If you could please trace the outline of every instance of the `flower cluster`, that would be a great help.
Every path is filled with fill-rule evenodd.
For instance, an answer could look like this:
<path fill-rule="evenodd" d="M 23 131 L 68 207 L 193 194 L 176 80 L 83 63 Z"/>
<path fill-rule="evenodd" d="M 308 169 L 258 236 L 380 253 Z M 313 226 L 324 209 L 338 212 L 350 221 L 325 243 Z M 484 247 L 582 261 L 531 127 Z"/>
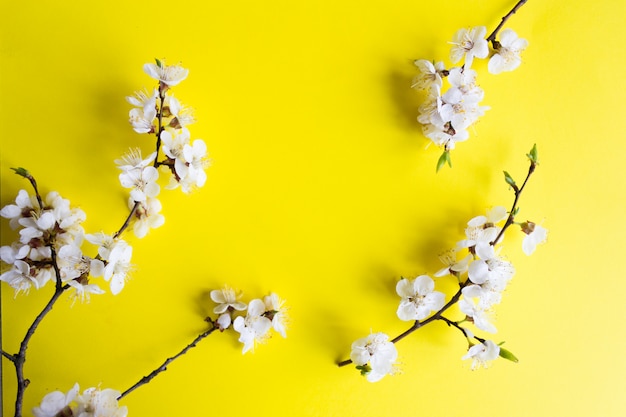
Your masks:
<path fill-rule="evenodd" d="M 220 331 L 228 329 L 232 323 L 232 328 L 240 334 L 239 340 L 243 345 L 243 353 L 254 349 L 256 343 L 262 343 L 271 336 L 270 329 L 275 331 L 285 338 L 288 319 L 284 302 L 274 292 L 261 299 L 253 299 L 247 305 L 241 301 L 242 293 L 226 286 L 222 289 L 211 291 L 210 296 L 213 302 L 218 304 L 212 311 L 220 316 L 215 322 Z M 246 311 L 246 315 L 234 315 Z"/>
<path fill-rule="evenodd" d="M 144 134 L 155 134 L 159 142 L 163 144 L 164 160 L 158 162 L 158 150 L 144 160 L 138 151 L 131 151 L 131 155 L 118 163 L 121 170 L 120 180 L 125 187 L 131 188 L 131 202 L 142 204 L 142 210 L 138 215 L 141 220 L 157 213 L 161 206 L 152 202 L 159 191 L 156 182 L 158 174 L 155 168 L 161 166 L 173 173 L 168 188 L 176 188 L 180 186 L 185 193 L 189 193 L 192 189 L 204 186 L 207 177 L 204 171 L 208 164 L 206 143 L 200 139 L 191 140 L 187 126 L 195 122 L 192 110 L 180 102 L 171 92 L 171 88 L 177 85 L 187 77 L 188 70 L 178 65 L 166 65 L 164 61 L 156 60 L 155 64 L 149 63 L 144 65 L 144 71 L 159 82 L 159 86 L 150 92 L 138 91 L 133 96 L 127 97 L 127 101 L 134 106 L 129 113 L 130 122 L 136 132 Z M 144 219 L 144 225 L 140 227 L 140 234 L 149 227 L 156 227 L 160 220 L 149 222 Z"/>
<path fill-rule="evenodd" d="M 16 295 L 21 292 L 28 293 L 31 288 L 40 289 L 50 281 L 56 279 L 55 264 L 58 268 L 60 283 L 75 288 L 78 296 L 84 297 L 90 293 L 99 293 L 104 292 L 96 285 L 88 284 L 88 276 L 94 260 L 83 255 L 80 248 L 84 238 L 84 231 L 81 225 L 87 215 L 81 210 L 70 206 L 69 200 L 63 198 L 56 192 L 49 192 L 44 200 L 35 195 L 31 195 L 25 190 L 20 190 L 13 204 L 8 204 L 0 210 L 0 216 L 9 219 L 11 228 L 19 230 L 19 239 L 11 244 L 0 248 L 0 257 L 4 263 L 11 265 L 10 269 L 0 275 L 0 279 L 15 289 Z M 21 175 L 30 176 L 26 170 L 17 170 Z"/>
<path fill-rule="evenodd" d="M 79 385 L 75 384 L 69 392 L 65 393 L 59 391 L 55 391 L 48 394 L 42 399 L 41 404 L 32 410 L 35 417 L 51 417 L 64 416 L 87 417 L 127 417 L 127 406 L 119 407 L 117 399 L 121 393 L 112 389 L 107 389 L 101 390 L 95 387 L 84 390 L 82 394 L 79 394 Z"/>
<path fill-rule="evenodd" d="M 398 356 L 397 350 L 393 342 L 389 341 L 388 335 L 381 333 L 373 333 L 365 337 L 357 340 L 352 344 L 350 357 L 352 362 L 356 364 L 362 375 L 365 375 L 368 381 L 372 382 L 376 382 L 383 378 L 385 375 L 393 373 L 395 369 L 394 365 Z"/>
<path fill-rule="evenodd" d="M 436 145 L 444 148 L 444 152 L 438 164 L 439 170 L 446 162 L 451 165 L 449 152 L 455 148 L 457 142 L 462 142 L 469 138 L 468 130 L 489 108 L 480 104 L 484 97 L 484 91 L 476 84 L 477 72 L 471 68 L 475 58 L 485 59 L 490 55 L 489 40 L 492 44 L 491 57 L 488 64 L 488 71 L 495 74 L 505 71 L 512 71 L 521 64 L 520 54 L 528 45 L 527 41 L 519 38 L 513 30 L 507 28 L 501 32 L 499 41 L 495 39 L 495 33 L 486 38 L 486 27 L 478 27 L 458 30 L 453 37 L 450 58 L 453 65 L 462 61 L 462 65 L 446 69 L 443 61 L 433 62 L 423 59 L 416 60 L 415 64 L 419 71 L 412 84 L 413 88 L 426 91 L 426 97 L 419 109 L 418 121 L 422 126 L 423 134 Z M 448 87 L 444 86 L 444 77 L 448 82 Z"/>
<path fill-rule="evenodd" d="M 485 214 L 477 216 L 469 220 L 465 229 L 465 238 L 459 241 L 452 250 L 446 252 L 439 258 L 446 266 L 435 273 L 435 277 L 454 276 L 459 286 L 458 291 L 446 302 L 445 294 L 435 290 L 435 281 L 427 275 L 421 275 L 412 280 L 402 278 L 396 285 L 396 292 L 401 299 L 396 314 L 401 321 L 414 321 L 412 327 L 390 341 L 385 333 L 376 333 L 353 342 L 350 359 L 339 363 L 340 367 L 353 363 L 370 382 L 374 382 L 395 371 L 394 364 L 397 354 L 394 344 L 425 325 L 435 321 L 442 321 L 460 331 L 469 343 L 468 352 L 462 359 L 473 359 L 472 370 L 482 366 L 499 356 L 517 362 L 514 355 L 493 342 L 476 336 L 463 323 L 472 323 L 477 329 L 490 333 L 497 333 L 491 318 L 493 308 L 501 302 L 502 294 L 515 272 L 513 265 L 500 254 L 505 231 L 513 225 L 517 225 L 526 235 L 522 243 L 522 249 L 528 255 L 534 252 L 537 245 L 546 241 L 547 229 L 530 221 L 515 223 L 519 210 L 517 203 L 521 194 L 538 163 L 537 150 L 535 145 L 527 155 L 531 166 L 522 185 L 518 186 L 511 176 L 505 171 L 505 181 L 515 192 L 514 204 L 509 211 L 503 206 L 494 207 Z M 444 315 L 451 306 L 457 303 L 460 311 L 465 317 L 454 322 Z"/>

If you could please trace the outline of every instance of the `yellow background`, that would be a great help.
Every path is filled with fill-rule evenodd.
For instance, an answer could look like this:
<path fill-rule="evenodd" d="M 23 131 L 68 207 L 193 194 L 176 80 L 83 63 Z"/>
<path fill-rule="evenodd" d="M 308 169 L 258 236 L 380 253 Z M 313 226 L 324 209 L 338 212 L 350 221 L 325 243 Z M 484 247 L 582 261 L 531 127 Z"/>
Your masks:
<path fill-rule="evenodd" d="M 440 151 L 424 138 L 416 121 L 419 95 L 409 88 L 416 58 L 448 60 L 449 40 L 458 28 L 485 24 L 490 32 L 514 3 L 510 1 L 271 1 L 88 2 L 43 0 L 34 2 L 4 2 L 0 44 L 1 202 L 8 205 L 27 184 L 8 169 L 23 165 L 36 176 L 44 193 L 53 189 L 87 212 L 86 231 L 117 231 L 126 214 L 126 192 L 119 184 L 114 160 L 132 146 L 151 152 L 154 140 L 134 133 L 128 124 L 126 95 L 154 84 L 141 68 L 156 57 L 189 67 L 190 77 L 174 90 L 177 97 L 196 109 L 197 124 L 189 127 L 193 137 L 205 139 L 213 162 L 205 187 L 188 197 L 177 191 L 161 191 L 166 224 L 141 240 L 125 235 L 134 246 L 135 269 L 122 294 L 93 296 L 90 304 L 74 304 L 64 295 L 31 341 L 25 371 L 31 382 L 24 404 L 28 411 L 53 389 L 68 390 L 74 384 L 126 389 L 204 330 L 203 317 L 211 306 L 206 293 L 227 283 L 244 291 L 248 300 L 276 291 L 290 304 L 291 326 L 286 340 L 277 336 L 243 357 L 234 333 L 214 334 L 168 368 L 167 372 L 122 400 L 132 416 L 220 415 L 225 416 L 623 416 L 626 367 L 623 271 L 626 133 L 624 97 L 626 58 L 623 24 L 626 8 L 623 0 L 528 2 L 507 25 L 531 43 L 517 72 L 488 75 L 485 61 L 475 64 L 490 110 L 452 154 L 454 168 L 433 172 Z M 520 180 L 528 169 L 524 155 L 536 141 L 542 163 L 522 198 L 520 218 L 541 222 L 550 230 L 549 241 L 530 258 L 521 253 L 521 235 L 510 232 L 503 251 L 518 270 L 497 310 L 498 341 L 504 340 L 521 362 L 496 361 L 488 370 L 473 371 L 460 359 L 467 346 L 458 333 L 437 322 L 398 343 L 402 373 L 371 385 L 351 367 L 338 369 L 334 363 L 349 356 L 351 341 L 377 330 L 396 335 L 409 326 L 396 318 L 395 281 L 440 269 L 436 255 L 463 237 L 464 222 L 494 205 L 511 205 L 512 195 L 501 177 L 504 169 Z M 52 286 L 14 299 L 12 289 L 2 283 L 2 348 L 15 353 L 26 329 L 51 294 Z M 16 377 L 11 364 L 3 359 L 3 411 L 12 416 Z M 2 245 L 16 238 L 2 219 Z M 450 280 L 440 279 L 437 285 L 451 294 Z"/>

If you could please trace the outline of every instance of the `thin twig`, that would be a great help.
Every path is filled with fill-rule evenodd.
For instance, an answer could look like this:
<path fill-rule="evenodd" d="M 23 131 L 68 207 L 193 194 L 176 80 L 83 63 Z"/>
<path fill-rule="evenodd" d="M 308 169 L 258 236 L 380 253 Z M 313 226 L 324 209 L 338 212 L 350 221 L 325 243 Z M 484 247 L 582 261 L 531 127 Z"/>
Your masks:
<path fill-rule="evenodd" d="M 154 370 L 148 375 L 143 377 L 136 383 L 128 389 L 121 394 L 117 399 L 118 401 L 139 387 L 148 383 L 158 375 L 163 372 L 167 370 L 167 366 L 172 362 L 178 358 L 183 355 L 189 350 L 197 345 L 200 341 L 208 336 L 218 328 L 212 324 L 212 327 L 206 331 L 197 336 L 192 342 L 175 355 L 165 360 L 159 367 Z"/>
<path fill-rule="evenodd" d="M 132 218 L 136 212 L 139 207 L 140 203 L 136 201 L 125 221 L 119 230 L 113 235 L 113 239 L 115 239 L 121 235 L 129 225 Z"/>
<path fill-rule="evenodd" d="M 71 287 L 67 284 L 63 285 L 61 278 L 60 271 L 57 264 L 56 252 L 52 244 L 50 244 L 52 264 L 55 272 L 56 282 L 55 291 L 51 298 L 43 309 L 35 319 L 27 331 L 25 336 L 20 345 L 20 350 L 16 355 L 12 355 L 14 359 L 13 362 L 15 366 L 17 379 L 17 390 L 15 410 L 15 417 L 22 417 L 23 398 L 24 393 L 30 381 L 24 377 L 24 364 L 26 360 L 26 353 L 29 343 L 37 328 L 46 315 L 50 312 L 52 308 L 64 291 Z"/>
<path fill-rule="evenodd" d="M 490 42 L 494 43 L 498 32 L 500 31 L 503 26 L 510 17 L 517 12 L 518 9 L 524 5 L 527 1 L 528 0 L 520 0 L 502 19 L 498 26 L 495 29 L 489 36 L 486 40 Z"/>
<path fill-rule="evenodd" d="M 462 289 L 471 281 L 467 280 L 464 283 L 460 284 L 460 288 L 446 304 L 439 310 L 434 314 L 420 323 L 417 319 L 411 327 L 402 333 L 390 341 L 395 344 L 409 335 L 415 331 L 432 322 L 441 318 L 442 314 L 449 308 L 457 302 L 458 302 L 462 294 Z M 339 368 L 340 367 L 348 365 L 352 363 L 352 359 L 348 359 L 338 363 Z"/>
<path fill-rule="evenodd" d="M 521 187 L 517 188 L 514 188 L 515 196 L 512 206 L 506 221 L 504 225 L 495 239 L 490 243 L 493 247 L 502 237 L 507 228 L 511 226 L 514 222 L 515 212 L 519 198 L 525 187 L 530 177 L 535 170 L 537 164 L 532 160 L 526 177 Z"/>

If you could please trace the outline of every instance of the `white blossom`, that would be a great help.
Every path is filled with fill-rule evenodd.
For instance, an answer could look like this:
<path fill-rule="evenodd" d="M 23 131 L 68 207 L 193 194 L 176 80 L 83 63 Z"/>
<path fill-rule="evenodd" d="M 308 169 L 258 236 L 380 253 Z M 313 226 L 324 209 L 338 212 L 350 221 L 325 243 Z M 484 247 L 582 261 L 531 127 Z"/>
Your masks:
<path fill-rule="evenodd" d="M 129 121 L 132 126 L 134 131 L 141 134 L 148 133 L 153 133 L 155 130 L 154 122 L 157 115 L 157 111 L 154 107 L 146 110 L 142 108 L 134 108 L 129 111 Z"/>
<path fill-rule="evenodd" d="M 168 95 L 165 100 L 165 106 L 168 107 L 171 119 L 168 125 L 173 128 L 178 129 L 182 128 L 195 122 L 195 120 L 192 109 L 188 107 L 181 104 L 179 100 L 172 95 Z"/>
<path fill-rule="evenodd" d="M 164 216 L 160 212 L 162 208 L 161 202 L 155 198 L 147 198 L 145 201 L 139 204 L 135 212 L 135 222 L 133 228 L 135 235 L 139 238 L 145 237 L 150 229 L 158 228 L 164 224 L 165 220 Z M 129 209 L 134 206 L 135 202 L 132 196 L 129 199 Z"/>
<path fill-rule="evenodd" d="M 30 196 L 27 191 L 22 189 L 23 190 L 19 190 L 18 194 L 15 200 L 15 204 L 10 204 L 3 207 L 0 211 L 0 216 L 9 219 L 10 227 L 14 230 L 19 227 L 19 220 L 24 217 L 28 217 L 32 215 L 34 208 L 39 206 L 35 196 Z"/>
<path fill-rule="evenodd" d="M 128 274 L 132 266 L 130 262 L 132 255 L 132 247 L 122 240 L 118 240 L 111 250 L 104 270 L 104 278 L 106 281 L 110 281 L 110 288 L 113 295 L 117 295 L 123 288 Z"/>
<path fill-rule="evenodd" d="M 145 202 L 147 198 L 154 198 L 159 194 L 160 188 L 156 182 L 159 176 L 157 169 L 149 164 L 156 158 L 156 152 L 153 152 L 147 159 L 142 159 L 140 149 L 131 149 L 129 153 L 123 156 L 122 159 L 115 161 L 122 171 L 119 175 L 120 182 L 123 187 L 132 189 L 130 194 L 132 199 L 137 202 Z"/>
<path fill-rule="evenodd" d="M 244 354 L 250 350 L 254 350 L 255 343 L 263 342 L 267 339 L 269 330 L 273 327 L 271 320 L 264 316 L 265 310 L 265 305 L 263 301 L 259 299 L 254 299 L 249 303 L 246 317 L 239 316 L 234 320 L 233 325 L 234 330 L 240 333 L 239 342 L 244 344 L 242 352 Z"/>
<path fill-rule="evenodd" d="M 434 291 L 434 282 L 428 275 L 421 275 L 411 281 L 405 278 L 399 281 L 396 286 L 396 292 L 402 299 L 396 313 L 400 319 L 405 321 L 416 320 L 421 320 L 427 317 L 433 311 L 437 311 L 442 308 L 445 303 L 445 296 L 442 292 Z"/>
<path fill-rule="evenodd" d="M 473 370 L 480 367 L 487 367 L 489 362 L 498 358 L 500 350 L 500 347 L 490 340 L 485 340 L 484 342 L 471 346 L 468 351 L 467 354 L 462 357 L 463 360 L 469 359 L 473 359 L 471 367 Z"/>
<path fill-rule="evenodd" d="M 240 300 L 243 294 L 227 286 L 219 290 L 212 290 L 210 293 L 211 300 L 218 304 L 212 311 L 216 314 L 222 314 L 229 310 L 244 311 L 248 306 Z"/>
<path fill-rule="evenodd" d="M 120 396 L 120 392 L 112 389 L 105 389 L 101 390 L 97 388 L 93 387 L 87 389 L 81 394 L 76 397 L 76 406 L 73 413 L 77 417 L 126 417 L 128 413 L 126 406 L 119 406 L 117 398 Z"/>
<path fill-rule="evenodd" d="M 497 74 L 506 71 L 514 71 L 521 63 L 520 55 L 528 45 L 528 41 L 519 37 L 512 29 L 504 29 L 501 33 L 496 49 L 496 53 L 491 57 L 488 63 L 488 70 L 490 73 Z"/>
<path fill-rule="evenodd" d="M 5 272 L 0 275 L 0 280 L 5 282 L 13 288 L 15 289 L 15 293 L 16 295 L 22 292 L 28 293 L 31 287 L 38 289 L 44 286 L 52 277 L 52 273 L 49 268 L 40 268 L 42 269 L 31 268 L 27 262 L 20 260 L 16 260 L 13 264 L 11 269 Z"/>
<path fill-rule="evenodd" d="M 481 58 L 486 58 L 489 53 L 489 49 L 488 44 L 485 38 L 486 32 L 486 27 L 482 26 L 469 29 L 459 29 L 455 34 L 452 41 L 451 55 L 451 60 L 454 65 L 465 56 L 464 67 L 468 69 L 471 67 L 474 57 Z"/>
<path fill-rule="evenodd" d="M 172 87 L 178 84 L 185 79 L 188 75 L 189 70 L 179 65 L 166 65 L 164 61 L 160 61 L 156 64 L 150 63 L 146 63 L 143 68 L 145 73 L 169 87 Z"/>
<path fill-rule="evenodd" d="M 446 71 L 443 62 L 440 61 L 433 64 L 432 62 L 424 59 L 415 60 L 414 64 L 418 67 L 420 74 L 415 77 L 411 86 L 413 88 L 425 90 L 431 88 L 432 84 L 442 87 L 442 74 Z"/>
<path fill-rule="evenodd" d="M 490 312 L 480 306 L 475 298 L 465 296 L 464 298 L 460 300 L 458 304 L 460 311 L 470 318 L 476 327 L 484 331 L 491 333 L 496 333 L 497 329 L 491 321 Z"/>
<path fill-rule="evenodd" d="M 80 386 L 76 383 L 71 390 L 66 394 L 60 391 L 54 391 L 45 395 L 39 406 L 35 407 L 32 411 L 35 417 L 56 417 L 62 411 L 70 406 L 77 394 Z"/>
<path fill-rule="evenodd" d="M 383 333 L 372 333 L 366 337 L 359 339 L 352 343 L 350 357 L 353 363 L 362 368 L 369 382 L 376 382 L 383 378 L 385 375 L 394 373 L 394 365 L 398 356 L 397 350 L 394 343 L 390 342 L 388 336 Z"/>
<path fill-rule="evenodd" d="M 522 225 L 522 229 L 526 234 L 522 243 L 522 248 L 524 253 L 529 256 L 535 251 L 537 245 L 543 243 L 547 240 L 547 229 L 541 226 L 531 222 L 526 222 Z"/>
<path fill-rule="evenodd" d="M 264 297 L 265 311 L 266 316 L 271 319 L 273 329 L 277 332 L 284 338 L 286 338 L 287 318 L 286 309 L 284 306 L 285 302 L 275 293 L 271 293 L 270 295 Z"/>

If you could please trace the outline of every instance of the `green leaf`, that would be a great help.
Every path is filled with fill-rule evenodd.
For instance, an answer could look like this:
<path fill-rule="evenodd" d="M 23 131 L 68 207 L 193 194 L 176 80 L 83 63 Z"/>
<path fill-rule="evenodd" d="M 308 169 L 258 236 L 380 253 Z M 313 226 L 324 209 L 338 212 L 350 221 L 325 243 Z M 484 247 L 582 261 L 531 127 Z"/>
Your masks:
<path fill-rule="evenodd" d="M 159 68 L 163 68 L 163 65 L 161 61 L 157 58 L 155 58 L 156 64 Z"/>
<path fill-rule="evenodd" d="M 16 168 L 11 168 L 16 174 L 28 179 L 29 178 L 31 178 L 31 173 L 30 175 L 29 171 L 24 168 L 20 167 Z"/>
<path fill-rule="evenodd" d="M 515 189 L 517 189 L 516 183 L 515 182 L 511 176 L 507 171 L 503 171 L 504 173 L 506 183 L 508 184 Z"/>
<path fill-rule="evenodd" d="M 532 163 L 537 164 L 538 164 L 538 153 L 536 144 L 534 144 L 534 145 L 530 152 L 526 155 Z"/>
<path fill-rule="evenodd" d="M 500 348 L 499 356 L 503 358 L 511 361 L 516 363 L 519 362 L 518 358 L 511 352 L 501 347 Z"/>
<path fill-rule="evenodd" d="M 356 366 L 356 369 L 360 371 L 361 375 L 365 376 L 366 375 L 370 373 L 372 369 L 368 364 L 364 364 L 366 365 L 362 365 Z"/>
<path fill-rule="evenodd" d="M 436 172 L 440 172 L 438 171 L 447 163 L 451 169 L 452 166 L 451 161 L 450 154 L 448 150 L 445 150 L 438 160 L 437 165 Z"/>

